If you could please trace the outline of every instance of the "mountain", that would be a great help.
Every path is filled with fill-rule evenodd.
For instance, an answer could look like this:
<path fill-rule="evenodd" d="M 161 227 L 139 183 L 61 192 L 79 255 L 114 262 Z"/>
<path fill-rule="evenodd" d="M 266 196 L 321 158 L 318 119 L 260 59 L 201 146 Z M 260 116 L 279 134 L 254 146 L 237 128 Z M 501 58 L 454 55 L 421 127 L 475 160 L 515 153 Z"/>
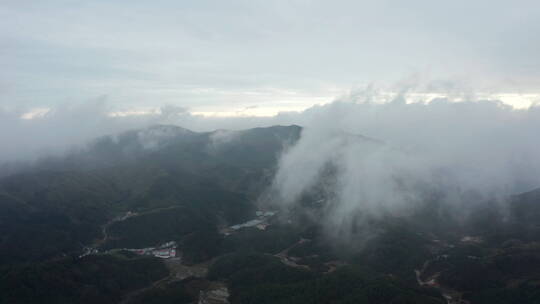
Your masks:
<path fill-rule="evenodd" d="M 184 234 L 208 222 L 230 224 L 242 222 L 254 213 L 255 206 L 252 201 L 271 177 L 281 150 L 298 139 L 301 130 L 299 126 L 262 128 L 240 131 L 220 131 L 205 133 L 193 132 L 179 127 L 158 125 L 147 129 L 130 131 L 116 136 L 107 136 L 97 139 L 84 149 L 73 152 L 66 156 L 46 159 L 30 169 L 0 179 L 0 264 L 10 264 L 32 260 L 39 260 L 73 252 L 102 237 L 102 227 L 111 219 L 126 212 L 149 212 L 145 220 L 164 220 L 156 209 L 177 208 L 188 223 L 178 225 L 167 234 Z M 151 234 L 147 239 L 130 237 L 121 227 L 112 229 L 118 234 L 117 241 L 125 245 L 150 246 L 169 236 L 159 236 L 155 240 Z M 127 226 L 137 220 L 126 221 Z"/>
<path fill-rule="evenodd" d="M 347 237 L 337 240 L 329 235 L 322 217 L 332 206 L 323 202 L 333 193 L 325 193 L 322 184 L 300 198 L 300 203 L 287 210 L 259 204 L 258 200 L 271 184 L 281 153 L 299 140 L 303 128 L 296 126 L 279 126 L 236 131 L 195 132 L 175 126 L 159 125 L 100 138 L 64 156 L 45 159 L 33 165 L 24 165 L 0 178 L 0 303 L 365 303 L 540 303 L 540 189 L 510 197 L 503 203 L 488 201 L 474 206 L 466 218 L 457 218 L 437 194 L 425 197 L 425 202 L 406 215 L 389 214 L 373 219 L 355 220 Z M 358 135 L 345 135 L 347 140 L 379 145 L 383 142 Z M 321 179 L 332 179 L 330 169 Z"/>

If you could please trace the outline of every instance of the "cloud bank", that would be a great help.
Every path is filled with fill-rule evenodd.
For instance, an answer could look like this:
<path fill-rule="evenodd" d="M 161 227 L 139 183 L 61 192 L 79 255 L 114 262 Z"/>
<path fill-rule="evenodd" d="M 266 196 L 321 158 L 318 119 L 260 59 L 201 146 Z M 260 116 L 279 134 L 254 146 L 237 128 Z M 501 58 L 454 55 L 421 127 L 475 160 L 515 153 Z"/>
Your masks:
<path fill-rule="evenodd" d="M 231 129 L 236 130 L 258 126 L 269 126 L 287 120 L 287 113 L 270 118 L 258 117 L 210 117 L 193 114 L 185 108 L 170 105 L 142 113 L 119 113 L 115 107 L 104 98 L 100 98 L 81 103 L 59 105 L 46 110 L 40 109 L 29 112 L 29 109 L 21 108 L 10 109 L 0 107 L 0 141 L 2 147 L 0 151 L 0 163 L 12 161 L 26 161 L 48 156 L 61 154 L 73 148 L 83 147 L 90 141 L 98 137 L 106 135 L 114 135 L 127 130 L 143 128 L 158 124 L 169 124 L 176 125 L 196 131 L 212 131 L 218 129 Z"/>
<path fill-rule="evenodd" d="M 470 209 L 470 205 L 537 188 L 540 184 L 540 107 L 517 110 L 498 101 L 468 100 L 457 102 L 446 99 L 435 99 L 428 102 L 407 103 L 403 95 L 385 103 L 376 103 L 370 94 L 356 94 L 330 104 L 311 108 L 302 113 L 304 130 L 298 143 L 282 155 L 273 186 L 279 201 L 287 206 L 295 205 L 306 193 L 325 192 L 324 198 L 331 207 L 327 212 L 327 224 L 343 233 L 342 229 L 359 214 L 376 217 L 387 215 L 404 215 L 419 204 L 436 195 L 445 202 L 457 208 Z"/>
<path fill-rule="evenodd" d="M 211 131 L 224 128 L 213 137 L 215 144 L 233 139 L 226 130 L 238 130 L 254 127 L 297 124 L 304 127 L 300 141 L 282 155 L 272 187 L 286 206 L 292 206 L 305 194 L 318 187 L 320 191 L 326 191 L 332 201 L 331 224 L 346 222 L 350 215 L 360 213 L 378 216 L 389 213 L 402 214 L 429 195 L 445 190 L 445 200 L 454 204 L 473 194 L 479 200 L 504 196 L 540 186 L 540 107 L 536 106 L 517 110 L 499 101 L 474 99 L 473 94 L 459 97 L 459 103 L 450 98 L 439 98 L 412 103 L 406 94 L 389 99 L 380 97 L 378 91 L 370 88 L 350 94 L 326 105 L 314 106 L 304 111 L 283 113 L 270 117 L 207 117 L 193 114 L 183 107 L 165 106 L 144 115 L 111 115 L 116 109 L 103 98 L 76 105 L 54 107 L 32 119 L 22 119 L 25 110 L 0 110 L 0 162 L 30 160 L 45 156 L 62 154 L 74 147 L 82 147 L 94 138 L 158 124 L 172 124 L 196 131 Z M 330 175 L 333 179 L 322 188 L 320 182 Z"/>

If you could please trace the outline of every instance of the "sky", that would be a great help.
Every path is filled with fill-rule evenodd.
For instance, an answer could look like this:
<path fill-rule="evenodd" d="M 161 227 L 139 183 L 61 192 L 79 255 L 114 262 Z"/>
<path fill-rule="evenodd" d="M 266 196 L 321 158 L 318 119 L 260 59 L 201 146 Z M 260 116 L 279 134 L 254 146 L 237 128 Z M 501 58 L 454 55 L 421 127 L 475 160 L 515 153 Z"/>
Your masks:
<path fill-rule="evenodd" d="M 105 99 L 112 115 L 129 115 L 149 113 L 164 106 L 180 107 L 194 114 L 217 116 L 270 116 L 280 112 L 300 111 L 315 105 L 328 103 L 355 90 L 374 84 L 389 95 L 406 87 L 419 94 L 460 94 L 472 92 L 524 107 L 540 98 L 540 3 L 536 1 L 317 1 L 306 0 L 154 1 L 1 0 L 0 5 L 0 110 L 29 118 L 41 115 L 52 108 L 68 108 Z"/>

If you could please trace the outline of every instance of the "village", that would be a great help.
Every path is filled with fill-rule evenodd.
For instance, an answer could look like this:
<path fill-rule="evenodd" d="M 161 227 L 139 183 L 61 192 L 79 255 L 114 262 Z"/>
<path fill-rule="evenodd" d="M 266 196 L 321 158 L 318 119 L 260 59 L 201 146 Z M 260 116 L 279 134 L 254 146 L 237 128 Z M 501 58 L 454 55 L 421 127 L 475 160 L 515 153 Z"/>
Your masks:
<path fill-rule="evenodd" d="M 232 226 L 221 229 L 220 232 L 226 236 L 231 234 L 243 228 L 254 227 L 260 230 L 265 230 L 269 225 L 269 219 L 277 213 L 274 211 L 262 211 L 258 210 L 260 211 L 256 211 L 256 218 L 241 224 L 232 225 Z M 151 247 L 136 249 L 128 249 L 126 248 L 122 249 L 141 255 L 147 255 L 165 259 L 174 258 L 178 256 L 177 249 L 177 243 L 174 241 L 170 241 L 156 247 Z"/>
<path fill-rule="evenodd" d="M 210 261 L 196 265 L 187 266 L 182 264 L 181 252 L 178 247 L 178 243 L 174 241 L 170 241 L 154 247 L 138 248 L 119 248 L 100 252 L 96 246 L 92 247 L 83 247 L 83 253 L 78 257 L 81 258 L 88 255 L 114 252 L 112 251 L 125 250 L 143 256 L 151 256 L 163 259 L 172 274 L 165 279 L 151 286 L 156 286 L 172 280 L 181 280 L 191 276 L 199 278 L 205 277 L 208 270 L 208 264 Z M 221 228 L 219 232 L 225 236 L 233 234 L 245 228 L 255 228 L 261 230 L 265 230 L 271 225 L 270 220 L 278 212 L 274 211 L 267 211 L 259 210 L 255 212 L 256 218 L 243 223 Z M 228 304 L 229 291 L 226 285 L 221 282 L 214 282 L 206 289 L 200 291 L 198 302 L 200 304 Z M 107 229 L 112 223 L 122 221 L 139 214 L 129 211 L 122 215 L 116 217 L 103 226 L 102 230 L 104 237 L 98 244 L 104 243 L 108 238 Z M 289 261 L 285 251 L 275 256 L 285 263 Z M 147 287 L 132 294 L 124 299 L 127 301 L 133 296 L 147 289 Z M 296 267 L 304 267 L 293 263 L 289 263 Z M 300 240 L 301 243 L 306 240 Z"/>
<path fill-rule="evenodd" d="M 149 255 L 160 258 L 166 259 L 173 258 L 177 256 L 177 243 L 174 241 L 170 241 L 156 247 L 150 247 L 139 249 L 123 249 L 129 251 L 135 253 L 139 255 Z"/>
<path fill-rule="evenodd" d="M 104 252 L 100 252 L 97 248 L 91 247 L 84 247 L 83 252 L 79 257 L 80 259 L 88 255 L 112 252 L 112 251 L 125 250 L 140 255 L 145 255 L 152 256 L 165 259 L 177 257 L 177 243 L 174 241 L 170 241 L 155 247 L 151 247 L 136 249 L 130 249 L 126 248 L 109 250 Z"/>
<path fill-rule="evenodd" d="M 254 227 L 260 230 L 265 230 L 270 225 L 269 220 L 278 212 L 274 211 L 263 211 L 259 210 L 255 212 L 256 218 L 243 223 L 225 227 L 219 230 L 220 233 L 226 236 L 230 235 L 244 228 Z M 170 241 L 155 247 L 137 248 L 131 248 L 113 249 L 116 250 L 124 250 L 132 252 L 139 255 L 143 255 L 152 256 L 164 259 L 174 258 L 180 255 L 177 250 L 178 244 L 174 241 Z M 124 214 L 116 217 L 103 226 L 104 239 L 100 242 L 102 243 L 108 239 L 107 229 L 112 223 L 122 221 L 139 214 L 129 211 Z M 82 258 L 88 255 L 94 254 L 98 254 L 101 252 L 95 247 L 83 247 L 83 253 L 78 256 Z"/>

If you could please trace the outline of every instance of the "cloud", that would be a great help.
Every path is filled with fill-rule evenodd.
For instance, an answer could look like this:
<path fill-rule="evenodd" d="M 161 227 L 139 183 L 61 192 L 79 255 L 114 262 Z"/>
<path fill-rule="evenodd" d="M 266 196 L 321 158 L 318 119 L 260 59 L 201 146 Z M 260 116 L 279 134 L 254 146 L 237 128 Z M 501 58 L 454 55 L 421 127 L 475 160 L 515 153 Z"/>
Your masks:
<path fill-rule="evenodd" d="M 218 150 L 221 146 L 226 145 L 235 144 L 238 139 L 239 139 L 241 134 L 242 134 L 242 131 L 221 130 L 222 129 L 218 130 L 217 130 L 210 135 L 210 141 L 209 146 L 208 148 L 210 152 Z"/>
<path fill-rule="evenodd" d="M 279 167 L 272 185 L 273 198 L 287 207 L 295 205 L 308 192 L 329 203 L 324 223 L 334 232 L 346 233 L 357 216 L 382 217 L 389 214 L 404 215 L 434 195 L 455 210 L 471 210 L 467 205 L 491 199 L 496 199 L 540 186 L 540 142 L 536 131 L 540 129 L 540 107 L 534 104 L 527 108 L 516 109 L 498 100 L 485 100 L 470 92 L 460 93 L 458 88 L 452 86 L 448 97 L 425 95 L 421 98 L 415 95 L 414 84 L 406 83 L 403 89 L 395 89 L 402 94 L 388 94 L 374 86 L 352 92 L 327 104 L 314 106 L 299 112 L 284 112 L 268 117 L 210 117 L 194 114 L 187 108 L 167 104 L 158 109 L 140 110 L 122 110 L 112 104 L 106 96 L 78 104 L 70 104 L 32 111 L 33 117 L 22 118 L 30 109 L 21 108 L 3 108 L 0 112 L 0 162 L 19 160 L 30 160 L 49 155 L 58 155 L 76 147 L 82 147 L 94 138 L 158 124 L 176 125 L 195 131 L 214 131 L 208 148 L 210 152 L 224 145 L 234 144 L 239 130 L 255 127 L 298 124 L 304 127 L 299 142 L 286 150 L 279 160 Z M 146 148 L 154 148 L 158 145 L 155 134 L 148 134 L 143 131 L 139 133 L 139 138 Z M 159 136 L 160 141 L 170 135 L 166 132 Z"/>
<path fill-rule="evenodd" d="M 537 93 L 540 80 L 538 53 L 540 45 L 536 39 L 529 39 L 540 34 L 539 4 L 532 1 L 516 5 L 499 1 L 454 1 L 434 4 L 428 1 L 387 2 L 373 1 L 238 1 L 219 4 L 214 1 L 181 2 L 164 0 L 154 4 L 143 1 L 98 1 L 92 2 L 53 0 L 44 2 L 4 0 L 0 4 L 0 87 L 2 91 L 0 103 L 14 105 L 23 104 L 34 107 L 52 107 L 65 101 L 106 94 L 124 106 L 145 106 L 152 107 L 179 102 L 195 111 L 215 111 L 225 109 L 239 109 L 255 104 L 265 107 L 275 106 L 278 99 L 282 110 L 289 105 L 306 107 L 318 102 L 317 97 L 333 96 L 355 85 L 364 85 L 371 81 L 392 82 L 409 73 L 425 74 L 436 79 L 447 78 L 466 82 L 487 92 Z"/>
<path fill-rule="evenodd" d="M 77 147 L 83 147 L 90 141 L 98 137 L 106 135 L 114 135 L 131 129 L 143 129 L 156 124 L 177 125 L 195 131 L 213 131 L 217 129 L 239 130 L 259 126 L 268 126 L 290 121 L 291 115 L 284 114 L 271 117 L 209 117 L 194 114 L 186 108 L 173 105 L 165 105 L 157 109 L 127 110 L 120 110 L 111 103 L 106 95 L 86 102 L 61 104 L 50 108 L 16 108 L 0 107 L 0 142 L 3 146 L 0 150 L 0 162 L 33 160 L 42 157 L 60 154 Z M 216 144 L 231 140 L 236 132 L 226 131 L 216 132 L 213 138 Z M 147 133 L 141 132 L 140 138 L 149 148 L 156 145 L 147 140 Z M 167 136 L 166 133 L 159 136 Z"/>
<path fill-rule="evenodd" d="M 308 109 L 302 115 L 304 129 L 298 143 L 282 155 L 273 186 L 278 196 L 276 200 L 289 207 L 298 203 L 303 195 L 323 192 L 323 198 L 331 208 L 327 210 L 326 223 L 337 233 L 343 233 L 357 215 L 379 218 L 386 215 L 405 215 L 417 206 L 436 195 L 446 204 L 453 206 L 455 210 L 472 210 L 471 205 L 493 199 L 497 200 L 511 194 L 532 189 L 540 186 L 540 142 L 537 137 L 540 126 L 540 108 L 535 106 L 525 109 L 517 110 L 499 101 L 470 99 L 458 102 L 443 98 L 436 98 L 428 102 L 408 103 L 405 96 L 400 95 L 388 102 L 373 102 L 377 93 L 371 90 L 354 94 L 333 103 Z"/>

